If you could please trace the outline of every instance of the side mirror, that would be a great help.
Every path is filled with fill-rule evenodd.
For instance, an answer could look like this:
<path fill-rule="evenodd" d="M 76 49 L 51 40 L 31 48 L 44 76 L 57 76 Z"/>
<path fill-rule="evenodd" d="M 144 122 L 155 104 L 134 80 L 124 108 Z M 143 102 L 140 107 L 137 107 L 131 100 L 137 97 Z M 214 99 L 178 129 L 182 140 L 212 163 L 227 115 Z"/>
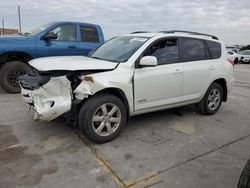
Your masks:
<path fill-rule="evenodd" d="M 55 33 L 47 33 L 49 34 L 45 34 L 45 35 L 41 37 L 41 40 L 43 40 L 47 41 L 53 39 L 57 39 L 58 37 L 59 36 Z"/>
<path fill-rule="evenodd" d="M 153 56 L 146 56 L 142 58 L 141 59 L 139 65 L 142 67 L 153 67 L 157 66 L 158 62 L 157 64 L 157 58 Z"/>

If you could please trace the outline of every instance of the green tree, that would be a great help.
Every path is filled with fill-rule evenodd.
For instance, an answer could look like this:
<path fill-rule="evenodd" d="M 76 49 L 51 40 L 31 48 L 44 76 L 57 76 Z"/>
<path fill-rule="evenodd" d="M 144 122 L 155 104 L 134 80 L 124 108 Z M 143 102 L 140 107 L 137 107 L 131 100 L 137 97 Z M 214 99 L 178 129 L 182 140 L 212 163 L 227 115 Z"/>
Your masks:
<path fill-rule="evenodd" d="M 250 45 L 248 45 L 241 48 L 242 52 L 244 50 L 250 50 Z"/>

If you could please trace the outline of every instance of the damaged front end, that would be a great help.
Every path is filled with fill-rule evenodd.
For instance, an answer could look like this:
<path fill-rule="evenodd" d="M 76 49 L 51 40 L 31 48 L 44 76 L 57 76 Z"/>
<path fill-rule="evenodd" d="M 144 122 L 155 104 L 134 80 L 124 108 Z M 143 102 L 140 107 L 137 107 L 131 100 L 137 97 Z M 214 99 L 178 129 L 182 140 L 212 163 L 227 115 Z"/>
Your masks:
<path fill-rule="evenodd" d="M 22 89 L 21 93 L 25 101 L 35 109 L 34 119 L 39 120 L 43 120 L 50 121 L 58 117 L 71 109 L 72 100 L 72 96 L 71 83 L 68 79 L 66 75 L 59 76 L 53 77 L 49 76 L 31 75 L 26 75 L 20 78 L 20 84 Z"/>
<path fill-rule="evenodd" d="M 107 71 L 108 70 L 93 70 L 89 71 L 85 70 L 79 71 L 49 71 L 37 73 L 20 77 L 21 94 L 24 100 L 33 108 L 35 112 L 34 117 L 35 120 L 41 120 L 50 121 L 55 119 L 62 115 L 66 115 L 69 112 L 74 111 L 73 108 L 75 104 L 77 104 L 85 98 L 93 94 L 89 86 L 93 82 L 92 78 L 89 74 Z M 72 117 L 69 118 L 72 120 Z"/>
<path fill-rule="evenodd" d="M 39 120 L 43 120 L 50 121 L 55 119 L 62 115 L 70 115 L 69 119 L 72 120 L 72 112 L 76 111 L 78 104 L 91 93 L 90 89 L 87 87 L 81 87 L 82 91 L 76 90 L 76 88 L 86 82 L 92 82 L 87 77 L 84 79 L 82 78 L 90 74 L 114 70 L 118 65 L 118 63 L 112 62 L 81 56 L 65 56 L 61 57 L 50 57 L 34 59 L 29 62 L 29 64 L 34 70 L 31 74 L 27 75 L 21 76 L 19 80 L 21 88 L 21 93 L 24 99 L 35 111 L 34 119 Z M 75 118 L 75 114 L 73 113 L 73 117 Z"/>

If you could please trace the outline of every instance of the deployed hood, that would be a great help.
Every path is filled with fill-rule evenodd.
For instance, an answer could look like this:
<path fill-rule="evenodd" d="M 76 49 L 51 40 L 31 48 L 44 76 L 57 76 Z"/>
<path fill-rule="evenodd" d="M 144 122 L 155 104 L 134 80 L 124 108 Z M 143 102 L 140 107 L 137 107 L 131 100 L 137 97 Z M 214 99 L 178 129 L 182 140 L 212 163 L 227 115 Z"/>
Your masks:
<path fill-rule="evenodd" d="M 80 70 L 107 70 L 114 69 L 117 65 L 118 63 L 101 60 L 83 56 L 61 56 L 59 57 L 51 57 L 41 58 L 35 59 L 29 62 L 30 65 L 39 71 L 44 71 L 63 70 L 75 71 Z"/>

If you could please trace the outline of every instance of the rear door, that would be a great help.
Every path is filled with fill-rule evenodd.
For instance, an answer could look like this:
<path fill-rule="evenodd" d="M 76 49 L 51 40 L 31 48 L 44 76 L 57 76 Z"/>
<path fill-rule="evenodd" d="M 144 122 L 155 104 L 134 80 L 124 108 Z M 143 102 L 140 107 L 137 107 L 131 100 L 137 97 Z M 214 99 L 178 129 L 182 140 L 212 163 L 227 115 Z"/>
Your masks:
<path fill-rule="evenodd" d="M 79 52 L 79 48 L 77 40 L 77 29 L 76 24 L 66 23 L 68 24 L 62 24 L 55 27 L 48 32 L 49 33 L 56 33 L 59 37 L 56 39 L 46 41 L 39 38 L 37 40 L 37 53 L 38 57 L 55 56 L 75 55 L 80 55 Z"/>
<path fill-rule="evenodd" d="M 180 57 L 181 65 L 183 72 L 183 82 L 181 98 L 182 102 L 188 101 L 195 100 L 201 97 L 207 89 L 214 74 L 216 74 L 216 67 L 217 61 L 211 58 L 211 53 L 209 50 L 207 42 L 204 40 L 192 38 L 180 38 Z"/>
<path fill-rule="evenodd" d="M 89 52 L 98 46 L 102 44 L 102 41 L 100 32 L 98 28 L 93 26 L 85 25 L 81 24 L 83 25 L 80 25 L 80 38 L 79 47 L 82 55 L 88 55 Z"/>
<path fill-rule="evenodd" d="M 135 111 L 146 110 L 150 108 L 157 108 L 172 104 L 179 103 L 181 94 L 182 78 L 182 72 L 181 68 L 179 64 L 179 59 L 178 40 L 175 38 L 171 39 L 163 39 L 156 42 L 147 49 L 141 56 L 155 56 L 158 61 L 158 65 L 155 67 L 139 67 L 135 69 L 134 84 L 135 106 Z"/>

